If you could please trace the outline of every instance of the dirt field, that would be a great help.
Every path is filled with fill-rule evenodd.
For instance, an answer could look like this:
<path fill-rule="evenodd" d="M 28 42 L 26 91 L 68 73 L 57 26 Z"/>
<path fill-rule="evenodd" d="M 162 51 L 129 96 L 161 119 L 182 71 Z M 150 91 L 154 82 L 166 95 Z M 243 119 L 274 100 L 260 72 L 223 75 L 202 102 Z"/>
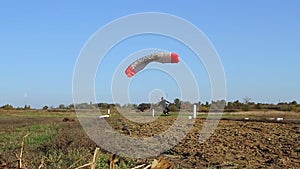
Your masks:
<path fill-rule="evenodd" d="M 174 148 L 172 153 L 176 156 L 177 162 L 182 162 L 181 165 L 186 168 L 194 168 L 206 166 L 210 166 L 214 167 L 219 166 L 223 168 L 260 168 L 258 167 L 267 168 L 267 167 L 274 168 L 300 168 L 300 154 L 299 150 L 300 142 L 300 126 L 293 124 L 269 123 L 240 121 L 222 120 L 214 134 L 207 141 L 202 144 L 197 144 L 197 133 L 201 132 L 197 129 L 198 122 L 193 130 L 182 143 Z"/>
<path fill-rule="evenodd" d="M 213 135 L 205 143 L 199 143 L 199 135 L 205 118 L 198 118 L 195 123 L 194 127 L 180 143 L 171 149 L 161 154 L 160 156 L 166 158 L 177 168 L 300 168 L 300 126 L 299 115 L 296 113 L 289 114 L 285 112 L 273 114 L 269 113 L 265 114 L 253 113 L 238 113 L 235 115 L 230 114 L 224 115 Z M 14 154 L 19 152 L 20 146 L 11 144 L 14 140 L 16 145 L 21 143 L 22 137 L 25 133 L 29 132 L 34 133 L 36 128 L 28 128 L 29 126 L 40 125 L 49 125 L 48 128 L 42 128 L 40 132 L 48 130 L 49 139 L 42 140 L 34 145 L 28 145 L 25 150 L 24 159 L 27 163 L 28 168 L 37 168 L 40 164 L 43 158 L 47 159 L 43 168 L 57 168 L 59 167 L 68 168 L 82 157 L 82 163 L 75 164 L 78 166 L 85 163 L 89 159 L 97 145 L 87 137 L 76 118 L 72 115 L 68 115 L 67 120 L 64 114 L 58 115 L 46 115 L 39 113 L 32 113 L 26 114 L 18 112 L 2 112 L 0 118 L 0 166 L 4 167 L 6 166 L 15 167 L 16 158 Z M 168 128 L 176 117 L 174 116 L 164 116 L 159 118 L 153 122 L 143 125 L 136 123 L 132 123 L 118 115 L 107 120 L 112 126 L 123 134 L 128 134 L 124 129 L 124 124 L 130 132 L 131 137 L 151 136 Z M 138 159 L 120 158 L 123 163 L 128 164 L 118 168 L 129 168 L 144 163 L 151 163 L 152 159 L 160 157 L 153 157 L 148 159 Z M 105 158 L 104 163 L 108 161 L 110 153 L 102 150 L 103 155 L 99 158 Z M 284 120 L 278 122 L 276 118 L 284 116 Z M 61 156 L 55 157 L 52 153 L 56 154 L 61 153 Z M 98 166 L 98 168 L 105 168 L 105 166 Z M 245 117 L 250 118 L 245 121 Z M 74 150 L 79 151 L 74 154 Z M 55 133 L 50 132 L 55 130 Z"/>

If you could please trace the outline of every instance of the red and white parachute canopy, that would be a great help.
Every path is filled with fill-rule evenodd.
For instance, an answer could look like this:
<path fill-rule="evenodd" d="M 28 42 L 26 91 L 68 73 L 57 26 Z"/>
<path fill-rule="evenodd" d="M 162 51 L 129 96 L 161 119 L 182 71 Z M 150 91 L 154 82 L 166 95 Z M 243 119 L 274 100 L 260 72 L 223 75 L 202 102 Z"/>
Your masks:
<path fill-rule="evenodd" d="M 129 65 L 125 72 L 128 77 L 132 77 L 147 66 L 148 64 L 152 62 L 169 63 L 176 63 L 180 62 L 180 58 L 178 54 L 173 52 L 160 52 L 158 53 L 154 53 L 149 55 L 143 56 L 145 57 L 140 58 Z"/>

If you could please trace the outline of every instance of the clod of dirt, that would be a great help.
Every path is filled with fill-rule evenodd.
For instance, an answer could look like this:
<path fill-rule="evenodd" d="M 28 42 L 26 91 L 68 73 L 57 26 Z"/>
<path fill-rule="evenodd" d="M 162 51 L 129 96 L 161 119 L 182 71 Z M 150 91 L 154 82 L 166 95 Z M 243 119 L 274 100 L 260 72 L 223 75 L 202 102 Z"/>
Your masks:
<path fill-rule="evenodd" d="M 76 120 L 68 118 L 63 118 L 63 122 L 74 122 Z"/>

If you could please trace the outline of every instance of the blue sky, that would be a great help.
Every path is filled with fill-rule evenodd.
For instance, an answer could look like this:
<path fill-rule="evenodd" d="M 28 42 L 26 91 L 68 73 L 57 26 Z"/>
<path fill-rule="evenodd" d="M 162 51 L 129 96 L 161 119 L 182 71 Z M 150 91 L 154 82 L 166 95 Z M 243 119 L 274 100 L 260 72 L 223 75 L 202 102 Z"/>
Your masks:
<path fill-rule="evenodd" d="M 300 100 L 299 76 L 300 72 L 299 64 L 300 60 L 299 48 L 300 42 L 300 2 L 296 0 L 281 1 L 277 0 L 255 1 L 181 1 L 177 0 L 171 1 L 161 1 L 157 0 L 147 1 L 88 1 L 15 1 L 2 1 L 0 7 L 0 57 L 1 61 L 0 72 L 1 77 L 0 90 L 0 105 L 9 104 L 16 106 L 23 106 L 28 103 L 33 107 L 41 108 L 43 105 L 56 106 L 61 103 L 66 104 L 72 104 L 72 83 L 73 73 L 78 55 L 86 42 L 97 30 L 115 19 L 131 14 L 145 12 L 159 12 L 172 14 L 185 19 L 199 28 L 210 40 L 216 49 L 223 64 L 226 77 L 228 101 L 241 100 L 246 96 L 257 102 L 271 102 Z M 162 37 L 146 36 L 142 37 L 133 37 L 113 48 L 103 62 L 108 64 L 100 66 L 95 80 L 97 96 L 97 101 L 111 101 L 110 84 L 101 82 L 106 78 L 108 83 L 116 67 L 125 57 L 144 48 L 154 48 L 178 51 L 183 53 L 188 52 L 182 45 Z M 163 78 L 163 74 L 157 76 L 149 69 L 135 79 L 130 90 L 134 102 L 145 101 L 149 98 L 145 94 L 155 88 L 163 88 L 171 100 L 178 96 L 172 78 L 161 84 L 138 82 L 138 78 L 142 79 L 148 77 L 155 79 Z M 197 78 L 198 84 L 201 88 L 201 101 L 210 100 L 209 78 L 202 64 L 195 64 L 187 58 L 183 59 L 190 66 L 192 71 L 202 78 Z M 102 74 L 100 70 L 108 66 L 107 72 Z M 112 54 L 118 54 L 117 59 L 112 59 Z M 167 87 L 169 81 L 173 87 Z M 139 83 L 145 86 L 139 88 Z"/>

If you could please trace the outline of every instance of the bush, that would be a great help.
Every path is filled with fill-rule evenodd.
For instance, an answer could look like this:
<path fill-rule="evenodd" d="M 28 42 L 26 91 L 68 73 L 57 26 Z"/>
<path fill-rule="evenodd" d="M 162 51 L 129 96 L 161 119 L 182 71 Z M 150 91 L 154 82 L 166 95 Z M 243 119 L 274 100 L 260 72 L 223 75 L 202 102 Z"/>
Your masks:
<path fill-rule="evenodd" d="M 14 108 L 12 105 L 8 104 L 7 104 L 3 106 L 2 105 L 1 109 L 8 110 L 13 110 Z"/>
<path fill-rule="evenodd" d="M 293 109 L 293 107 L 289 105 L 281 105 L 279 108 L 280 111 L 292 111 Z"/>
<path fill-rule="evenodd" d="M 200 112 L 209 112 L 210 108 L 207 106 L 201 106 L 200 108 Z"/>
<path fill-rule="evenodd" d="M 169 107 L 169 108 L 171 112 L 176 112 L 180 110 L 175 106 L 177 105 L 171 104 Z"/>

